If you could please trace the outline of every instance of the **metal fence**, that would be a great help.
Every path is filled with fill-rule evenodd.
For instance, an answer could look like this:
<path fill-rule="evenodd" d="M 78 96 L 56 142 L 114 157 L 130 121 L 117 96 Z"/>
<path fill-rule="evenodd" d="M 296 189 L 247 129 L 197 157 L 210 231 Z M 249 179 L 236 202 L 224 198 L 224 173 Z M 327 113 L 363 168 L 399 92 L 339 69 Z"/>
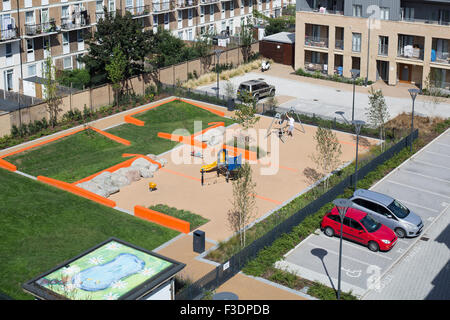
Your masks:
<path fill-rule="evenodd" d="M 240 271 L 244 267 L 247 262 L 256 257 L 259 251 L 270 245 L 283 234 L 289 233 L 308 216 L 314 214 L 325 205 L 331 202 L 338 196 L 344 193 L 345 189 L 354 185 L 355 175 L 351 174 L 343 179 L 342 181 L 322 195 L 276 226 L 271 230 L 234 255 L 225 263 L 218 266 L 213 270 L 183 290 L 176 294 L 176 300 L 191 300 L 200 298 L 205 291 L 212 290 L 224 283 Z M 357 175 L 361 179 L 378 166 L 391 158 L 418 138 L 418 128 L 409 135 L 359 169 Z"/>

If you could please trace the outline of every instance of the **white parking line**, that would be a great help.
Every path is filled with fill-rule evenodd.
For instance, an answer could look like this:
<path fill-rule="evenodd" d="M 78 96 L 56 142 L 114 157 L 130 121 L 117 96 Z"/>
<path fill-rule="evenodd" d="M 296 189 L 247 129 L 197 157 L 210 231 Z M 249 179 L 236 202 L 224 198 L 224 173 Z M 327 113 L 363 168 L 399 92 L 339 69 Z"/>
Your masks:
<path fill-rule="evenodd" d="M 386 180 L 390 183 L 396 184 L 401 186 L 417 190 L 423 192 L 429 193 L 435 195 L 446 198 L 450 198 L 449 196 L 438 193 L 433 192 L 431 191 L 416 187 L 409 185 L 408 185 L 394 181 L 390 180 Z"/>
<path fill-rule="evenodd" d="M 437 144 L 442 145 L 448 147 L 450 147 L 450 144 L 440 143 L 442 142 L 434 142 Z"/>
<path fill-rule="evenodd" d="M 427 210 L 434 212 L 441 212 L 438 210 L 427 207 L 422 206 L 409 201 L 398 198 L 397 199 L 397 200 L 408 205 L 411 205 L 422 209 Z"/>
<path fill-rule="evenodd" d="M 374 264 L 369 264 L 360 260 L 351 257 L 345 256 L 343 253 L 342 257 L 365 265 L 370 266 Z M 315 244 L 310 242 L 307 243 L 307 244 L 316 248 L 323 248 L 319 245 Z M 326 250 L 328 252 L 332 253 L 339 256 L 339 253 L 335 252 L 335 251 L 324 248 L 322 249 Z"/>
<path fill-rule="evenodd" d="M 440 153 L 432 152 L 434 151 L 427 151 L 429 150 L 425 151 L 425 152 L 436 155 L 444 157 L 450 158 L 450 157 L 449 155 L 445 155 Z"/>
<path fill-rule="evenodd" d="M 346 247 L 347 246 L 350 246 L 357 249 L 365 252 L 366 253 L 371 253 L 380 257 L 383 258 L 390 260 L 394 260 L 392 258 L 385 256 L 379 253 L 369 251 L 369 250 L 367 247 L 363 246 L 357 246 L 357 245 L 350 242 L 345 242 Z M 335 242 L 339 242 L 338 238 L 334 238 L 330 237 L 331 238 L 326 238 L 332 240 Z"/>
<path fill-rule="evenodd" d="M 413 174 L 427 178 L 439 181 L 446 183 L 450 183 L 450 180 L 448 180 L 442 179 L 427 175 L 422 174 L 409 170 L 405 168 L 400 171 L 405 171 L 409 173 Z"/>
<path fill-rule="evenodd" d="M 435 167 L 447 170 L 450 170 L 450 167 L 443 166 L 434 164 L 435 163 L 425 162 L 427 161 L 418 160 L 417 158 L 413 158 L 413 162 L 417 162 L 425 164 L 429 166 Z"/>

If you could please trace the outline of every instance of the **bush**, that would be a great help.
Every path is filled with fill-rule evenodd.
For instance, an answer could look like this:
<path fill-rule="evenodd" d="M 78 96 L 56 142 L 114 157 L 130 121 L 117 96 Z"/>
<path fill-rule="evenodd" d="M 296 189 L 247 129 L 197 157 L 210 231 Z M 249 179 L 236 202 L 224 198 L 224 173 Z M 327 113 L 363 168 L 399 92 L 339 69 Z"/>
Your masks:
<path fill-rule="evenodd" d="M 319 79 L 327 80 L 344 83 L 353 84 L 353 79 L 346 78 L 338 75 L 336 74 L 331 75 L 320 73 L 322 72 L 315 70 L 317 71 L 310 72 L 306 71 L 301 68 L 300 68 L 295 71 L 297 75 Z M 355 80 L 355 85 L 361 86 L 365 85 L 365 79 L 360 77 Z M 374 84 L 373 83 L 373 81 L 368 80 L 368 85 Z"/>

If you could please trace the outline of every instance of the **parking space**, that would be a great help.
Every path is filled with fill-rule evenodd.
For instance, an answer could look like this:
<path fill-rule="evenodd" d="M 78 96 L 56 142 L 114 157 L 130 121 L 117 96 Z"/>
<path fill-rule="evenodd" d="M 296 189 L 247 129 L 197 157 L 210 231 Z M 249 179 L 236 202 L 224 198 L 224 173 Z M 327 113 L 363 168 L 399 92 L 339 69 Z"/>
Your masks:
<path fill-rule="evenodd" d="M 427 233 L 433 230 L 434 222 L 444 214 L 448 214 L 450 205 L 450 129 L 444 133 L 373 186 L 371 190 L 386 194 L 397 199 L 422 218 L 424 225 L 423 231 L 419 237 L 399 239 L 396 245 L 388 252 L 372 252 L 364 246 L 345 240 L 343 241 L 342 258 L 342 273 L 341 288 L 345 291 L 351 291 L 357 295 L 364 295 L 368 290 L 373 289 L 381 280 L 384 274 L 390 270 L 421 240 L 427 240 Z M 315 234 L 311 235 L 286 255 L 284 260 L 277 262 L 276 266 L 296 273 L 300 276 L 311 280 L 315 280 L 332 287 L 337 288 L 339 249 L 339 237 L 329 238 L 318 229 Z"/>

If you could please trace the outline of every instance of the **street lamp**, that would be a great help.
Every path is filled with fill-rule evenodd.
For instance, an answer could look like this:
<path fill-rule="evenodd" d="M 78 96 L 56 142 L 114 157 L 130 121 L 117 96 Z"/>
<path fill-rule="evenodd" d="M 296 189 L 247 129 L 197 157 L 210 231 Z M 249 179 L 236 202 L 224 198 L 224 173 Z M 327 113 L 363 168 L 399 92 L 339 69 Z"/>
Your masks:
<path fill-rule="evenodd" d="M 336 111 L 335 114 L 337 114 L 341 116 L 347 124 L 351 124 L 350 123 L 344 116 L 344 113 L 346 112 L 340 111 Z"/>
<path fill-rule="evenodd" d="M 220 55 L 224 52 L 224 50 L 218 49 L 214 50 L 214 51 L 216 55 L 216 63 L 217 81 L 217 98 L 219 98 L 219 67 L 218 69 Z"/>
<path fill-rule="evenodd" d="M 412 154 L 412 134 L 414 127 L 413 121 L 414 119 L 414 106 L 417 95 L 420 91 L 419 89 L 415 88 L 410 88 L 408 90 L 412 99 L 412 109 L 411 122 L 411 126 L 410 145 L 410 151 Z"/>
<path fill-rule="evenodd" d="M 344 218 L 348 208 L 352 207 L 353 202 L 348 199 L 342 198 L 338 198 L 333 201 L 333 204 L 336 206 L 339 213 L 341 225 L 340 230 L 340 240 L 339 259 L 338 280 L 338 286 L 337 299 L 340 300 L 341 282 L 341 271 L 342 249 L 342 244 L 343 224 Z"/>
<path fill-rule="evenodd" d="M 350 71 L 352 76 L 353 82 L 353 95 L 352 112 L 352 121 L 354 121 L 354 116 L 355 98 L 355 86 L 356 78 L 359 76 L 360 72 L 358 69 L 351 69 Z"/>
<path fill-rule="evenodd" d="M 360 120 L 355 120 L 351 122 L 355 127 L 356 134 L 357 134 L 356 153 L 355 175 L 355 179 L 354 186 L 355 191 L 357 190 L 357 186 L 358 166 L 358 149 L 359 139 L 359 135 L 361 128 L 365 123 L 364 121 Z"/>

